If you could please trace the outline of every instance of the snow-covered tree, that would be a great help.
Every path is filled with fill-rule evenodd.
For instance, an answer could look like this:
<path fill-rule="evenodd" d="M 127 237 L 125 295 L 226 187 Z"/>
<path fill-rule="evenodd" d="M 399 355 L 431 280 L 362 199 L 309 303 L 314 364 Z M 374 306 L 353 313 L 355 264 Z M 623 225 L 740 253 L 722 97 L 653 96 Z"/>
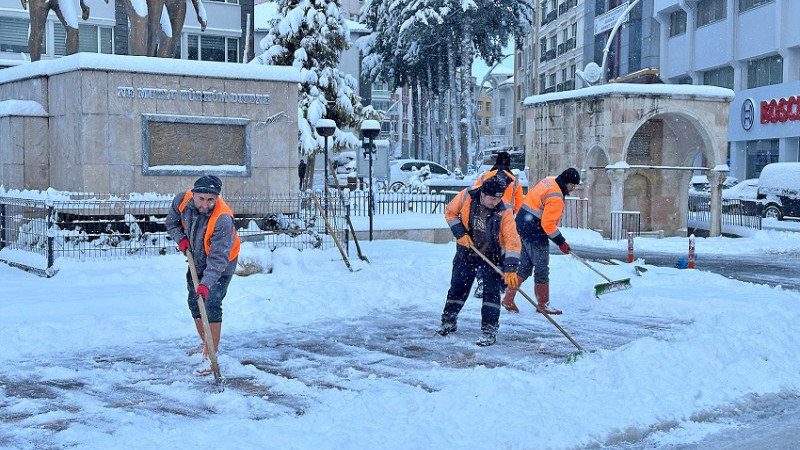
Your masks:
<path fill-rule="evenodd" d="M 354 148 L 360 146 L 360 140 L 351 130 L 357 127 L 365 115 L 370 115 L 371 107 L 365 110 L 357 93 L 357 82 L 351 75 L 344 73 L 337 68 L 342 52 L 349 47 L 349 30 L 340 9 L 341 0 L 277 0 L 278 14 L 270 23 L 271 29 L 260 44 L 264 53 L 255 58 L 252 63 L 293 66 L 299 70 L 301 79 L 298 101 L 299 154 L 308 159 L 309 167 L 314 167 L 314 155 L 323 152 L 324 140 L 316 131 L 315 125 L 318 120 L 324 118 L 334 120 L 338 126 L 333 138 L 332 148 Z"/>
<path fill-rule="evenodd" d="M 417 156 L 439 155 L 441 161 L 465 168 L 471 156 L 473 117 L 476 98 L 471 75 L 473 57 L 480 57 L 491 65 L 503 59 L 502 49 L 511 38 L 518 39 L 534 24 L 533 7 L 530 0 L 367 0 L 362 10 L 361 20 L 374 31 L 359 40 L 358 45 L 364 55 L 363 75 L 372 80 L 379 79 L 393 83 L 395 87 L 409 87 L 417 91 L 413 96 L 416 138 L 415 145 Z"/>

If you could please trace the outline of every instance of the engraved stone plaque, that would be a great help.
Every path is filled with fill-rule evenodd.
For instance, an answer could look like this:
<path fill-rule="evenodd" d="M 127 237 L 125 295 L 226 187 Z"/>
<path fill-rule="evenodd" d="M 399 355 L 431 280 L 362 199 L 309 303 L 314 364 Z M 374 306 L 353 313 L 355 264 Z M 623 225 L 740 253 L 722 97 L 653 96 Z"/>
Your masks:
<path fill-rule="evenodd" d="M 185 116 L 144 115 L 142 120 L 143 128 L 143 175 L 188 175 L 211 174 L 231 176 L 248 176 L 250 171 L 250 120 L 242 119 Z"/>

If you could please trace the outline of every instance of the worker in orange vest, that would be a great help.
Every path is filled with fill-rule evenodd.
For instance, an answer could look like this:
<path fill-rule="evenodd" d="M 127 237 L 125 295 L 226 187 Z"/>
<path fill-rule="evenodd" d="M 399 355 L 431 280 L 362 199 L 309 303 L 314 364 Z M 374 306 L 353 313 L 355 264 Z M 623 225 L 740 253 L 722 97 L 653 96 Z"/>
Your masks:
<path fill-rule="evenodd" d="M 208 358 L 208 351 L 205 347 L 205 337 L 197 297 L 202 296 L 205 302 L 214 348 L 218 350 L 221 333 L 222 311 L 222 303 L 236 268 L 240 245 L 240 241 L 235 229 L 233 212 L 221 197 L 222 182 L 217 176 L 205 175 L 197 180 L 191 190 L 176 195 L 173 200 L 166 221 L 167 232 L 178 245 L 179 252 L 186 254 L 187 249 L 191 250 L 199 278 L 199 286 L 195 289 L 190 270 L 186 274 L 188 293 L 188 305 L 201 341 L 201 345 L 187 353 L 192 354 L 203 351 L 204 357 Z M 208 367 L 197 372 L 204 375 L 213 373 Z"/>
<path fill-rule="evenodd" d="M 522 205 L 524 197 L 522 186 L 518 179 L 510 169 L 511 161 L 511 157 L 508 152 L 502 151 L 497 153 L 494 166 L 487 172 L 479 176 L 476 182 L 473 186 L 473 189 L 481 186 L 486 179 L 496 176 L 507 184 L 502 198 L 504 203 L 511 208 L 513 213 L 516 215 Z M 483 270 L 479 269 L 476 279 L 477 281 L 475 290 L 473 295 L 477 298 L 482 298 L 483 286 Z M 501 293 L 506 290 L 505 282 L 501 286 Z"/>
<path fill-rule="evenodd" d="M 563 253 L 569 254 L 571 249 L 557 226 L 564 209 L 564 199 L 580 182 L 580 173 L 574 168 L 568 168 L 556 177 L 545 177 L 527 192 L 521 208 L 516 217 L 517 230 L 523 245 L 523 249 L 517 274 L 520 286 L 533 272 L 534 280 L 534 290 L 540 310 L 550 314 L 561 314 L 562 311 L 550 307 L 549 300 L 549 241 L 553 241 Z M 519 312 L 514 300 L 517 289 L 509 287 L 501 304 L 509 311 Z"/>
<path fill-rule="evenodd" d="M 488 178 L 480 188 L 462 190 L 446 207 L 445 218 L 457 242 L 449 289 L 441 318 L 441 325 L 437 332 L 441 337 L 457 331 L 457 318 L 467 299 L 477 271 L 483 267 L 485 280 L 481 312 L 482 337 L 475 343 L 480 346 L 494 345 L 499 326 L 500 306 L 500 285 L 503 280 L 511 287 L 516 287 L 517 277 L 516 270 L 520 255 L 521 245 L 512 213 L 501 199 L 506 186 L 504 182 L 496 177 Z M 502 266 L 503 276 L 499 274 L 475 252 L 480 252 L 496 266 Z"/>

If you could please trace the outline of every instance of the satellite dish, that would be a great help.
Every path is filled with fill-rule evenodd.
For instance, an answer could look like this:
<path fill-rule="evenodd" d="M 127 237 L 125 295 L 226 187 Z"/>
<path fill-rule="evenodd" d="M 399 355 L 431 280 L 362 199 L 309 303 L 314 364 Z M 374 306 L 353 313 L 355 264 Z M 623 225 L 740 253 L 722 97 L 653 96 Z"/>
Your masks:
<path fill-rule="evenodd" d="M 595 83 L 599 81 L 602 75 L 602 69 L 594 62 L 589 62 L 585 67 L 583 73 L 583 78 L 590 83 Z"/>

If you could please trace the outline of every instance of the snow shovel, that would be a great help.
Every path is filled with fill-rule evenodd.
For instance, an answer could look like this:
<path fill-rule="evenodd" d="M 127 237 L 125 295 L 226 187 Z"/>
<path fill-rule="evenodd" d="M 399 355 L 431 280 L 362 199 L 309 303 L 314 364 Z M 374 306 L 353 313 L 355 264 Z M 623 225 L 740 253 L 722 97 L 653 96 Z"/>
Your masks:
<path fill-rule="evenodd" d="M 574 257 L 586 266 L 605 279 L 608 283 L 602 283 L 595 285 L 595 295 L 598 299 L 600 295 L 605 293 L 629 289 L 632 287 L 630 283 L 630 278 L 613 281 L 608 277 L 589 264 L 589 263 L 570 250 L 570 255 Z"/>
<path fill-rule="evenodd" d="M 202 296 L 198 295 L 197 300 L 198 306 L 200 311 L 204 334 L 205 343 L 215 380 L 216 385 L 219 387 L 220 391 L 224 390 L 224 379 L 221 375 L 217 359 L 216 350 L 214 344 L 205 306 L 205 300 Z M 199 278 L 191 250 L 187 249 L 185 254 L 187 258 L 194 286 L 196 292 L 199 286 Z"/>
<path fill-rule="evenodd" d="M 550 315 L 538 306 L 538 304 L 520 288 L 517 288 L 517 292 L 523 295 L 535 308 L 539 312 L 559 330 L 579 351 L 572 354 L 570 354 L 567 361 L 570 362 L 576 360 L 577 356 L 585 351 Z M 491 266 L 493 270 L 502 276 L 504 275 L 501 270 L 476 248 L 472 245 L 470 245 L 470 249 L 483 259 L 487 264 Z"/>

